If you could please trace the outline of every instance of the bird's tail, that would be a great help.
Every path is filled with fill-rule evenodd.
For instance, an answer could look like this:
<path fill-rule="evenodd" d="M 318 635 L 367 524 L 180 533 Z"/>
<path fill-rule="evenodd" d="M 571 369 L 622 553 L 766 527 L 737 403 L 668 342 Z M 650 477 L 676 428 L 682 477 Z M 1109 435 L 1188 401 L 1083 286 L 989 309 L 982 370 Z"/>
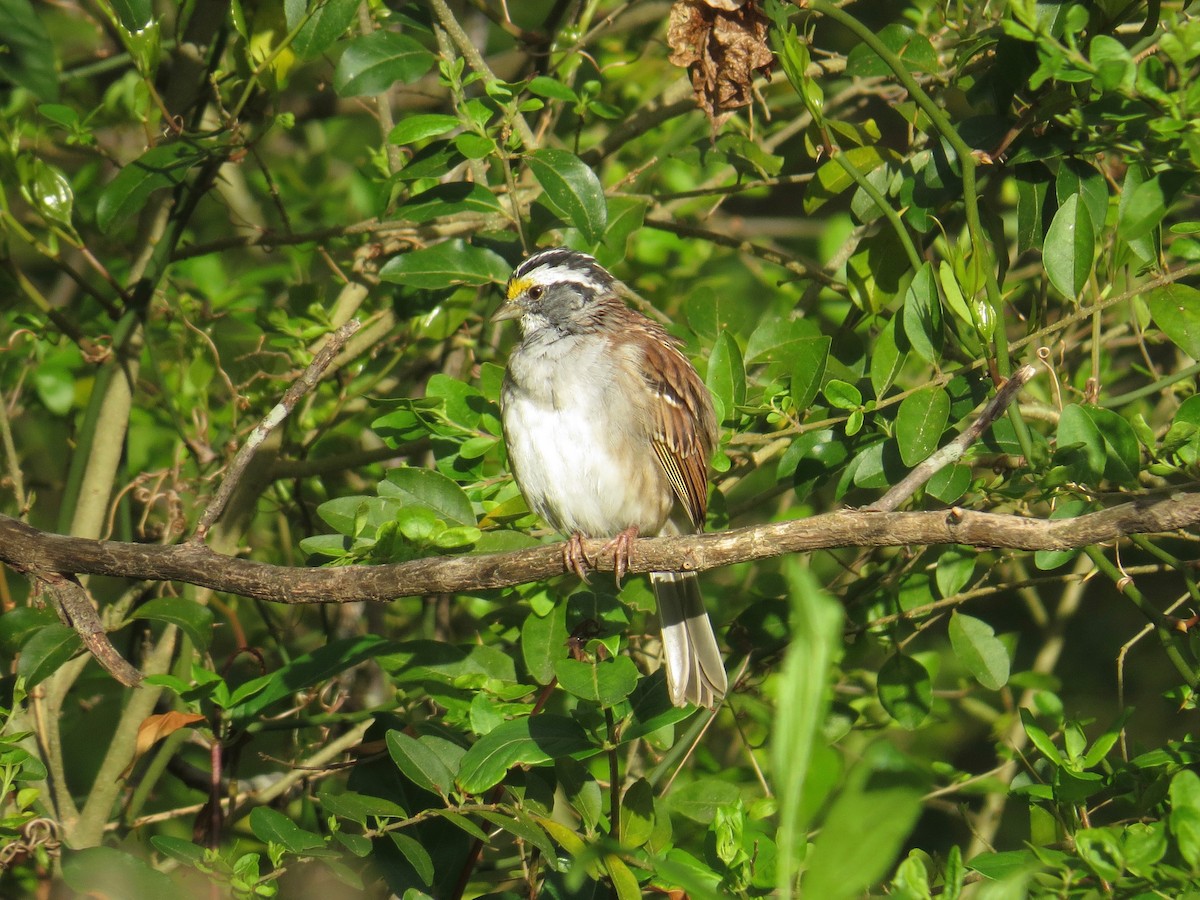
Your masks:
<path fill-rule="evenodd" d="M 700 592 L 697 576 L 693 573 L 652 572 L 650 576 L 659 611 L 669 692 L 674 705 L 682 707 L 688 704 L 712 708 L 719 704 L 727 690 L 727 679 L 720 650 Z"/>

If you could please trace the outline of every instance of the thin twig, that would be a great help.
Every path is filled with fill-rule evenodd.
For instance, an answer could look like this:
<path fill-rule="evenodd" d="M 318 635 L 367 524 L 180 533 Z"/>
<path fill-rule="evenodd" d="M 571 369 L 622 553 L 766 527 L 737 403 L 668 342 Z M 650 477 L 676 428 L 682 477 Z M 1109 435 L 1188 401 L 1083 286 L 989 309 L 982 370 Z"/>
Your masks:
<path fill-rule="evenodd" d="M 60 617 L 79 634 L 84 644 L 100 665 L 125 687 L 136 687 L 143 678 L 143 674 L 124 659 L 112 645 L 102 622 L 87 593 L 74 577 L 52 572 L 40 572 L 35 575 L 36 579 L 44 584 L 54 601 Z"/>
<path fill-rule="evenodd" d="M 358 320 L 351 320 L 333 332 L 304 372 L 288 389 L 281 400 L 254 429 L 234 459 L 218 491 L 201 516 L 195 532 L 189 542 L 201 543 L 208 531 L 220 516 L 246 468 L 265 439 L 291 412 L 302 397 L 317 385 L 323 373 L 349 339 L 362 326 Z"/>
<path fill-rule="evenodd" d="M 1037 370 L 1032 366 L 1026 365 L 1017 370 L 986 405 L 977 418 L 952 441 L 929 456 L 877 501 L 864 509 L 881 512 L 892 512 L 913 495 L 918 488 L 926 482 L 938 471 L 962 458 L 966 451 L 1004 412 L 1027 382 L 1035 376 Z"/>

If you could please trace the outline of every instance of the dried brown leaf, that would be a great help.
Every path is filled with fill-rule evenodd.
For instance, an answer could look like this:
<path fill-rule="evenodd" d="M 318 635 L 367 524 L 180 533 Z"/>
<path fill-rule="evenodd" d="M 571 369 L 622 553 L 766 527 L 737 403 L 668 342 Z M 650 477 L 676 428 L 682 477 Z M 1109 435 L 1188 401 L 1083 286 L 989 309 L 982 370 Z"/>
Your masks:
<path fill-rule="evenodd" d="M 171 711 L 166 713 L 150 715 L 139 725 L 135 746 L 134 756 L 122 777 L 127 777 L 133 766 L 141 756 L 147 752 L 153 745 L 181 728 L 205 721 L 205 717 L 201 715 L 176 711 Z"/>
<path fill-rule="evenodd" d="M 708 114 L 714 130 L 734 111 L 751 103 L 753 78 L 758 71 L 768 75 L 773 62 L 773 56 L 767 45 L 767 21 L 753 0 L 737 3 L 732 0 L 676 0 L 671 10 L 668 25 L 668 43 L 672 50 L 670 62 L 689 69 L 697 104 Z"/>

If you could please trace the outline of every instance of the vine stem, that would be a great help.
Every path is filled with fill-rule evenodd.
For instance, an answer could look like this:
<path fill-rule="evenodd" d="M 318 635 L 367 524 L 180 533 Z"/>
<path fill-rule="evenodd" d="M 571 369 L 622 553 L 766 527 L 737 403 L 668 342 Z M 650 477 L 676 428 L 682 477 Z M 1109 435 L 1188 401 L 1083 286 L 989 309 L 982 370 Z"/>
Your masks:
<path fill-rule="evenodd" d="M 880 57 L 957 155 L 962 177 L 964 210 L 974 256 L 984 275 L 986 295 L 997 324 L 994 330 L 995 353 L 999 375 L 1006 378 L 1011 374 L 1012 366 L 1004 323 L 1002 296 L 990 250 L 985 240 L 979 212 L 975 152 L 958 133 L 944 113 L 911 74 L 903 61 L 884 44 L 878 35 L 857 19 L 828 0 L 795 0 L 800 7 L 809 9 L 840 24 L 856 36 Z M 1012 407 L 1009 414 L 1026 460 L 1032 457 L 1032 442 L 1027 428 L 1017 409 Z"/>

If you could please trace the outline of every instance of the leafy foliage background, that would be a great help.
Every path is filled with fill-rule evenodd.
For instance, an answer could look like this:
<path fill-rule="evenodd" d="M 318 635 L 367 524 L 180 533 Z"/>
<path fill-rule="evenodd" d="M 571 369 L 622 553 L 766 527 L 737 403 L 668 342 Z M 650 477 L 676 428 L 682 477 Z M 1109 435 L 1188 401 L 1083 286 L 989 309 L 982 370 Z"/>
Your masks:
<path fill-rule="evenodd" d="M 1070 518 L 1141 494 L 1194 489 L 1200 445 L 1197 169 L 1200 25 L 1186 2 L 741 3 L 738 38 L 766 35 L 775 71 L 733 92 L 754 102 L 722 112 L 671 59 L 702 67 L 715 44 L 680 52 L 680 22 L 715 22 L 717 4 L 569 0 L 188 2 L 1 3 L 0 420 L 3 512 L 47 531 L 134 542 L 176 542 L 192 532 L 232 457 L 333 329 L 355 316 L 364 322 L 321 383 L 267 439 L 207 543 L 218 551 L 284 565 L 348 565 L 517 549 L 543 540 L 505 469 L 496 402 L 511 332 L 488 323 L 510 266 L 531 248 L 563 242 L 595 253 L 688 347 L 724 420 L 709 526 L 714 530 L 869 503 L 967 424 L 997 383 L 1025 362 L 1040 368 L 1015 410 L 908 504 Z M 832 552 L 732 566 L 702 578 L 738 687 L 717 714 L 670 709 L 657 665 L 652 600 L 640 578 L 615 591 L 602 577 L 364 605 L 279 606 L 174 583 L 93 578 L 87 583 L 116 647 L 149 676 L 129 691 L 96 666 L 45 591 L 8 569 L 0 581 L 5 727 L 0 739 L 2 891 L 43 896 L 51 884 L 112 895 L 580 896 L 683 889 L 691 896 L 815 896 L 1186 895 L 1200 871 L 1200 780 L 1193 771 L 1195 535 L 1188 532 L 1075 551 L 1003 552 L 965 547 Z"/>

